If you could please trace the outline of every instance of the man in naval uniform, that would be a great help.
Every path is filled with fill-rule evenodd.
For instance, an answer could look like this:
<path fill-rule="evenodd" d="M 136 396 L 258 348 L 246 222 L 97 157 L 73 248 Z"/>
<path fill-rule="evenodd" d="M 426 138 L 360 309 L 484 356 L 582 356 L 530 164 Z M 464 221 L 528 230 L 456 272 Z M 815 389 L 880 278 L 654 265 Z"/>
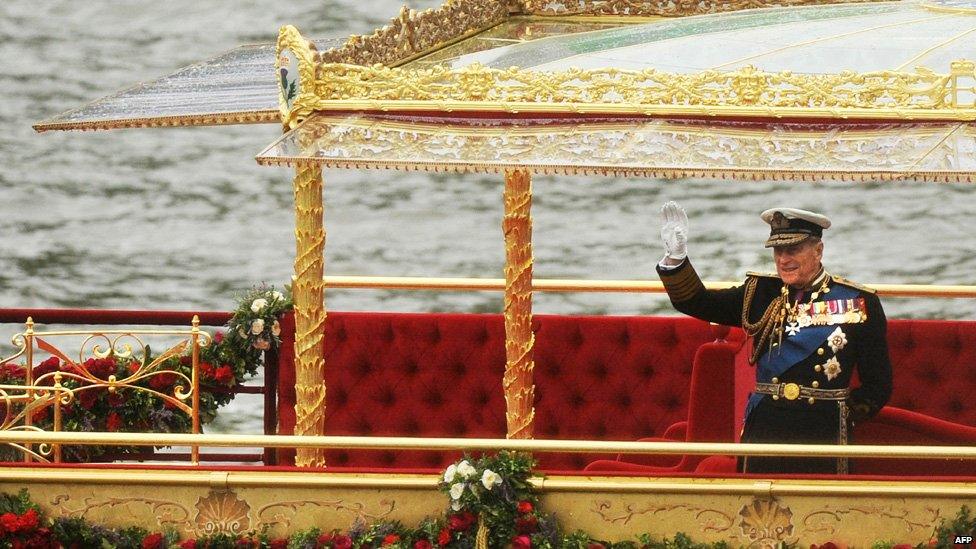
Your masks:
<path fill-rule="evenodd" d="M 748 273 L 743 285 L 728 289 L 707 290 L 687 257 L 688 222 L 684 210 L 672 201 L 662 206 L 662 237 L 667 253 L 656 267 L 674 307 L 681 312 L 713 323 L 742 327 L 753 341 L 750 361 L 756 368 L 756 389 L 747 402 L 742 443 L 796 443 L 849 444 L 851 423 L 873 416 L 888 401 L 891 391 L 891 368 L 886 337 L 886 319 L 879 299 L 871 290 L 825 272 L 821 262 L 824 247 L 821 236 L 831 222 L 821 214 L 790 208 L 773 208 L 760 214 L 771 230 L 765 245 L 772 248 L 777 274 Z M 751 456 L 739 460 L 739 469 L 751 473 L 847 473 L 847 459 Z M 851 389 L 849 385 L 856 367 L 861 386 Z"/>

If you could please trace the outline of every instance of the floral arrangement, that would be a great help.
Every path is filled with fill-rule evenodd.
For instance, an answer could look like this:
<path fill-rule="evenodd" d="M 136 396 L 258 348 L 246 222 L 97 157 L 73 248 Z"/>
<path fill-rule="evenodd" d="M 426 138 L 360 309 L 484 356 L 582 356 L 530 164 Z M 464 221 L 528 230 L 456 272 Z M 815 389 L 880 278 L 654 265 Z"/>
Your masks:
<path fill-rule="evenodd" d="M 115 529 L 94 525 L 79 517 L 63 517 L 48 521 L 39 506 L 31 501 L 26 489 L 16 495 L 0 494 L 0 549 L 42 549 L 99 547 L 109 549 L 365 549 L 381 548 L 396 549 L 549 548 L 572 549 L 730 549 L 726 542 L 697 543 L 684 533 L 660 540 L 643 533 L 634 540 L 612 542 L 599 540 L 582 531 L 560 536 L 555 516 L 539 514 L 537 495 L 529 482 L 532 462 L 528 456 L 503 451 L 495 457 L 474 459 L 468 457 L 450 466 L 445 472 L 439 488 L 449 496 L 449 510 L 442 517 L 425 519 L 414 529 L 395 521 L 387 521 L 369 525 L 359 521 L 346 533 L 311 528 L 282 538 L 271 538 L 266 531 L 235 535 L 218 533 L 199 538 L 182 539 L 174 529 L 155 533 L 139 527 Z M 935 528 L 931 541 L 913 546 L 883 541 L 874 542 L 871 549 L 952 548 L 955 536 L 976 534 L 976 516 L 964 505 L 952 520 L 944 520 Z M 821 545 L 812 545 L 809 549 L 847 549 L 843 543 L 828 542 Z M 790 549 L 796 546 L 782 543 L 778 547 Z"/>
<path fill-rule="evenodd" d="M 179 354 L 155 356 L 148 346 L 143 349 L 141 360 L 113 355 L 89 358 L 80 365 L 87 375 L 75 377 L 63 376 L 61 383 L 66 388 L 79 389 L 92 383 L 77 377 L 89 377 L 107 381 L 112 376 L 131 387 L 120 387 L 113 391 L 100 387 L 75 392 L 76 398 L 63 408 L 63 431 L 187 432 L 191 430 L 192 418 L 173 403 L 179 389 L 185 393 L 192 374 L 192 361 L 189 348 Z M 280 331 L 279 316 L 292 307 L 291 299 L 285 294 L 270 287 L 259 287 L 242 295 L 225 331 L 216 332 L 210 345 L 200 348 L 199 364 L 201 425 L 214 421 L 218 408 L 232 401 L 235 395 L 230 389 L 256 374 L 263 361 L 263 351 L 278 349 Z M 78 368 L 53 354 L 33 367 L 33 378 L 40 384 L 53 385 L 53 372 L 71 372 Z M 108 452 L 117 453 L 139 452 L 138 447 L 63 447 L 64 460 L 91 461 Z M 0 366 L 0 385 L 24 385 L 26 365 L 3 362 Z M 52 406 L 36 409 L 32 414 L 32 424 L 47 431 L 53 429 Z M 0 461 L 18 460 L 23 456 L 11 447 L 0 445 Z M 17 411 L 7 409 L 0 401 L 0 426 Z M 134 387 L 142 387 L 173 398 L 167 399 Z"/>

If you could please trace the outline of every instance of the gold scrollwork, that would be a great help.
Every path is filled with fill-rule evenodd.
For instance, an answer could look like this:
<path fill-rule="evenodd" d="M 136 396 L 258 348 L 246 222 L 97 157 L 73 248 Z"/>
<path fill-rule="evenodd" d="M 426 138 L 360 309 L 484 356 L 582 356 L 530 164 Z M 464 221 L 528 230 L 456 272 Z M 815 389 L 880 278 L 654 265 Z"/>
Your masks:
<path fill-rule="evenodd" d="M 686 504 L 646 504 L 642 505 L 628 504 L 623 504 L 622 509 L 615 509 L 615 503 L 608 500 L 593 501 L 592 511 L 598 515 L 606 522 L 610 524 L 628 524 L 638 517 L 678 512 L 691 513 L 704 531 L 713 532 L 729 532 L 734 523 L 733 517 L 718 509 Z"/>
<path fill-rule="evenodd" d="M 112 497 L 102 500 L 91 498 L 85 498 L 82 504 L 76 507 L 70 505 L 72 497 L 65 493 L 53 497 L 50 502 L 51 506 L 59 515 L 86 518 L 90 515 L 104 508 L 113 509 L 134 505 L 148 508 L 160 527 L 171 526 L 185 529 L 190 526 L 190 511 L 182 505 L 174 501 L 137 497 L 122 498 L 118 497 Z"/>
<path fill-rule="evenodd" d="M 940 509 L 928 507 L 918 510 L 906 506 L 902 507 L 894 505 L 861 505 L 859 506 L 833 508 L 829 506 L 806 514 L 800 522 L 806 532 L 829 534 L 835 534 L 845 518 L 849 517 L 854 521 L 870 520 L 874 523 L 890 520 L 900 522 L 906 532 L 927 531 L 931 530 L 932 524 L 938 524 L 943 517 Z"/>
<path fill-rule="evenodd" d="M 733 11 L 757 8 L 848 3 L 860 1 L 879 1 L 877 0 L 857 0 L 840 2 L 836 0 L 695 0 L 572 0 L 519 0 L 525 13 L 544 15 L 604 15 L 627 16 L 686 16 Z"/>
<path fill-rule="evenodd" d="M 914 72 L 880 71 L 861 73 L 846 71 L 836 74 L 798 74 L 787 71 L 775 73 L 761 71 L 751 66 L 731 71 L 710 70 L 698 73 L 670 73 L 653 69 L 637 70 L 606 69 L 542 72 L 518 68 L 498 69 L 485 67 L 477 63 L 456 69 L 440 66 L 416 70 L 389 67 L 328 63 L 319 66 L 314 86 L 317 102 L 309 107 L 315 110 L 347 108 L 451 110 L 484 109 L 486 102 L 525 112 L 589 112 L 659 114 L 720 114 L 730 107 L 739 115 L 766 116 L 810 112 L 820 117 L 848 117 L 854 112 L 906 119 L 929 117 L 968 119 L 976 118 L 976 105 L 959 102 L 960 79 L 969 76 L 970 61 L 960 60 L 952 64 L 952 73 L 942 74 L 921 68 Z"/>
<path fill-rule="evenodd" d="M 377 513 L 368 513 L 366 505 L 360 502 L 349 502 L 340 499 L 331 501 L 315 500 L 298 500 L 277 502 L 263 506 L 256 513 L 259 525 L 272 527 L 280 526 L 285 528 L 289 527 L 300 511 L 304 512 L 309 507 L 324 509 L 332 509 L 338 512 L 347 513 L 367 521 L 374 521 L 382 519 L 393 513 L 396 507 L 396 501 L 384 500 L 379 503 L 384 507 Z"/>

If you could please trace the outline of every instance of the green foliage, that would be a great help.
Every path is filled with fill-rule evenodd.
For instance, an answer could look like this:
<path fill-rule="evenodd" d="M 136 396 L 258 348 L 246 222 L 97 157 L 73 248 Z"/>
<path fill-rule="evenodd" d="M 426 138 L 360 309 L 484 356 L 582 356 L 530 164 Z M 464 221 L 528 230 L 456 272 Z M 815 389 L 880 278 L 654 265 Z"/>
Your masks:
<path fill-rule="evenodd" d="M 31 501 L 28 490 L 26 488 L 19 490 L 18 494 L 14 495 L 4 493 L 0 495 L 0 515 L 7 513 L 12 513 L 16 515 L 21 515 L 31 508 L 40 513 L 40 507 L 35 503 Z"/>
<path fill-rule="evenodd" d="M 954 540 L 956 535 L 965 535 L 976 536 L 976 515 L 973 515 L 969 507 L 965 505 L 963 505 L 952 520 L 943 520 L 933 533 L 933 539 L 936 545 L 923 545 L 921 544 L 917 547 L 934 547 L 938 549 L 950 549 L 956 546 Z"/>

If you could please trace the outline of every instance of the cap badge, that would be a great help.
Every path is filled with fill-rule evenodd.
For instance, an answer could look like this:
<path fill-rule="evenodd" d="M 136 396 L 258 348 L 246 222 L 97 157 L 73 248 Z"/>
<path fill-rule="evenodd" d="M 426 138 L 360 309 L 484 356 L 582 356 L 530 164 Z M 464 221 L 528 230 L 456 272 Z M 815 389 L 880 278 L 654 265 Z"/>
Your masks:
<path fill-rule="evenodd" d="M 773 215 L 773 216 L 770 222 L 770 225 L 773 230 L 779 230 L 788 229 L 790 225 L 789 221 L 782 213 L 777 211 Z"/>

